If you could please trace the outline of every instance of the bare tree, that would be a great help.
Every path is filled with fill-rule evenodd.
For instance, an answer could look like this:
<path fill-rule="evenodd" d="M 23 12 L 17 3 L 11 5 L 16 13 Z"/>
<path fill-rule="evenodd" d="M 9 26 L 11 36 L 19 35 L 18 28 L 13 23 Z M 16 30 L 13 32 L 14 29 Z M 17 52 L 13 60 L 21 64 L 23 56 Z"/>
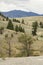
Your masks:
<path fill-rule="evenodd" d="M 28 36 L 24 34 L 23 36 L 22 34 L 19 38 L 19 42 L 23 43 L 23 47 L 22 50 L 26 51 L 27 56 L 30 56 L 32 53 L 31 48 L 31 44 L 33 44 L 33 40 L 31 36 Z"/>
<path fill-rule="evenodd" d="M 13 37 L 11 33 L 11 36 L 9 38 L 8 33 L 7 35 L 6 33 L 5 38 L 9 47 L 7 50 L 8 50 L 9 57 L 11 57 L 11 51 L 12 53 L 11 45 L 11 41 Z"/>
<path fill-rule="evenodd" d="M 5 53 L 3 49 L 4 46 L 3 41 L 3 40 L 0 36 L 0 57 L 3 58 L 4 58 L 4 55 Z"/>

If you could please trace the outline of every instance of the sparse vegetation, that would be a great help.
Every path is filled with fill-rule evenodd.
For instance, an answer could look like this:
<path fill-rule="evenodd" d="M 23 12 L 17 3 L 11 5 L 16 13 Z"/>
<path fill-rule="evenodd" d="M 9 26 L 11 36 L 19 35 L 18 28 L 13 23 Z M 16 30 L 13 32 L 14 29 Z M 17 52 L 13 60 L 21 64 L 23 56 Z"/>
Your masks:
<path fill-rule="evenodd" d="M 41 53 L 43 53 L 43 51 L 40 53 L 40 49 L 39 49 L 39 46 L 41 48 L 42 45 L 43 45 L 43 28 L 42 27 L 43 27 L 43 22 L 40 22 L 40 21 L 43 21 L 42 19 L 43 19 L 43 16 L 42 17 L 41 16 L 40 17 L 36 16 L 36 17 L 33 16 L 33 17 L 17 18 L 13 22 L 12 19 L 9 18 L 7 18 L 7 20 L 6 20 L 6 17 L 0 16 L 0 43 L 1 45 L 0 45 L 0 49 L 1 51 L 0 51 L 0 57 L 8 57 L 8 56 L 11 57 L 12 56 L 12 57 L 18 57 L 19 56 L 19 57 L 23 57 L 23 56 L 30 56 L 30 55 L 37 56 L 41 55 Z M 35 41 L 34 42 L 28 42 L 31 41 L 31 39 L 34 39 Z M 9 51 L 9 42 L 11 46 L 10 46 L 10 51 Z M 38 27 L 38 24 L 40 26 L 41 25 L 42 27 Z M 17 34 L 14 33 L 19 32 Z M 29 35 L 31 35 L 32 37 L 30 37 Z M 32 31 L 32 34 L 31 34 L 31 31 Z M 6 27 L 8 28 L 6 29 Z M 23 34 L 22 36 L 21 34 Z M 18 39 L 18 37 L 20 38 Z M 19 41 L 19 39 L 21 40 Z M 34 54 L 33 52 L 35 52 Z M 25 22 L 25 25 L 24 25 Z M 24 19 L 22 20 L 22 19 Z M 3 29 L 3 28 L 5 28 Z M 17 31 L 15 32 L 15 31 Z M 1 34 L 3 34 L 1 35 Z M 25 35 L 25 34 L 27 34 Z M 35 35 L 33 36 L 33 35 Z M 29 43 L 31 43 L 29 44 Z M 31 50 L 31 49 L 33 49 Z M 37 50 L 35 51 L 35 50 Z M 18 21 L 17 21 L 18 20 Z M 37 20 L 37 21 L 36 21 Z M 6 22 L 7 21 L 7 22 Z M 39 24 L 40 23 L 40 24 Z M 23 33 L 22 33 L 23 32 Z M 28 36 L 29 36 L 29 37 Z M 33 41 L 33 40 L 32 40 Z M 41 44 L 40 44 L 41 43 Z M 30 46 L 30 47 L 29 47 Z M 39 53 L 40 53 L 40 54 Z"/>

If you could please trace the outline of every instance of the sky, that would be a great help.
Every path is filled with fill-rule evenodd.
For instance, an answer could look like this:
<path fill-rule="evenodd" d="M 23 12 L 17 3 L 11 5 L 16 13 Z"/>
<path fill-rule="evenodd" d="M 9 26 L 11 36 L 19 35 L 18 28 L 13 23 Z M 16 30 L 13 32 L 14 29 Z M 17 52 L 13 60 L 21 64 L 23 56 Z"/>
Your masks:
<path fill-rule="evenodd" d="M 29 12 L 33 12 L 41 14 L 43 14 L 43 0 L 0 0 L 0 9 L 1 13 L 3 10 L 3 12 L 13 10 L 21 10 Z"/>

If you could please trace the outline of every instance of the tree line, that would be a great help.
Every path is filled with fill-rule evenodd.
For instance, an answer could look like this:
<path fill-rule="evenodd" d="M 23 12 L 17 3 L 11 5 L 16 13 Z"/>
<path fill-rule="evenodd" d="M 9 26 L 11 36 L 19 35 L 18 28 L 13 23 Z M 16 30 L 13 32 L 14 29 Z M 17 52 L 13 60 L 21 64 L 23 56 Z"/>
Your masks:
<path fill-rule="evenodd" d="M 14 27 L 14 26 L 11 20 L 9 20 L 7 27 L 7 29 L 13 30 L 17 31 L 15 32 L 23 32 L 24 33 L 25 32 L 24 28 L 20 25 L 18 25 L 20 26 L 16 25 L 14 30 Z"/>

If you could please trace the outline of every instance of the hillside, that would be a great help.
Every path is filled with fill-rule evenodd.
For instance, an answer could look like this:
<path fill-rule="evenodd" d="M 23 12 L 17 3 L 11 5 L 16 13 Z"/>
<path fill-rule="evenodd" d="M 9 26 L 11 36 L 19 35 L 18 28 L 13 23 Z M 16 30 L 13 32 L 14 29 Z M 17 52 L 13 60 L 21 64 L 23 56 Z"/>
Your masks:
<path fill-rule="evenodd" d="M 5 21 L 3 20 L 7 18 L 1 13 L 0 14 L 0 20 L 1 20 Z"/>
<path fill-rule="evenodd" d="M 16 18 L 16 19 L 20 21 L 20 23 L 16 22 L 13 22 L 13 18 L 10 18 L 14 26 L 14 29 L 17 24 L 19 26 L 20 25 L 25 29 L 25 33 L 28 35 L 31 35 L 36 41 L 35 40 L 33 44 L 32 45 L 33 51 L 34 49 L 34 54 L 38 55 L 36 54 L 40 55 L 43 55 L 43 52 L 40 52 L 40 50 L 43 45 L 43 37 L 40 37 L 40 35 L 42 35 L 43 35 L 43 28 L 38 27 L 37 31 L 37 35 L 38 33 L 39 35 L 35 36 L 32 36 L 31 32 L 32 34 L 32 22 L 38 21 L 36 22 L 40 23 L 40 21 L 43 22 L 43 16 L 30 16 L 32 17 L 28 17 Z M 22 44 L 18 41 L 18 37 L 22 35 L 20 34 L 25 34 L 21 32 L 16 33 L 15 31 L 14 31 L 6 29 L 8 22 L 9 21 L 4 20 L 3 22 L 3 16 L 1 16 L 2 20 L 0 20 L 0 27 L 4 27 L 4 31 L 2 35 L 0 33 L 0 43 L 2 43 L 2 47 L 6 47 L 3 49 L 2 50 L 5 56 L 8 56 L 8 53 L 6 54 L 5 50 L 6 52 L 5 48 L 8 48 L 8 45 L 6 41 L 5 36 L 7 33 L 10 37 L 11 34 L 13 34 L 13 37 L 10 42 L 11 42 L 12 52 L 12 56 L 15 56 L 13 57 L 17 56 L 18 53 L 18 56 L 21 51 L 17 48 L 22 48 Z M 22 24 L 22 19 L 24 19 L 24 24 Z M 39 33 L 40 33 L 40 34 L 39 34 Z"/>
<path fill-rule="evenodd" d="M 13 11 L 3 12 L 1 13 L 7 17 L 13 18 L 17 18 L 20 17 L 18 18 L 23 17 L 34 16 L 39 16 L 41 15 L 33 12 L 29 12 L 18 10 L 11 10 Z"/>

